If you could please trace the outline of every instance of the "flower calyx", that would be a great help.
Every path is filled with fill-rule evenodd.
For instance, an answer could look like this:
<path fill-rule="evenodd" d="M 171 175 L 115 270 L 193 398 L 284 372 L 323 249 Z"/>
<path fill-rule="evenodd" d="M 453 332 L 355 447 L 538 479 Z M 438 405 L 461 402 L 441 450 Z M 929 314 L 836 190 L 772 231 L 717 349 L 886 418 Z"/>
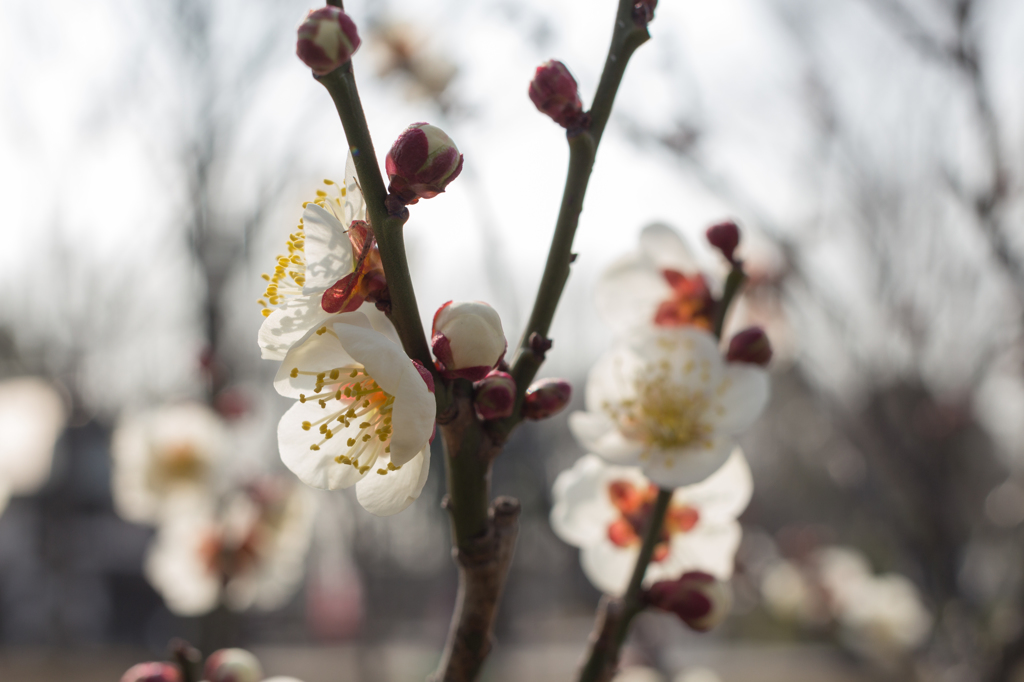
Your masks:
<path fill-rule="evenodd" d="M 726 358 L 728 362 L 739 362 L 765 366 L 769 363 L 773 355 L 773 350 L 769 339 L 763 329 L 755 326 L 743 330 L 734 335 L 730 341 Z"/>
<path fill-rule="evenodd" d="M 455 302 L 449 301 L 440 307 L 434 315 L 431 342 L 433 352 L 437 360 L 437 368 L 446 379 L 464 378 L 473 381 L 480 381 L 501 362 L 507 347 L 499 315 L 491 306 L 482 302 Z"/>
<path fill-rule="evenodd" d="M 720 223 L 713 225 L 707 229 L 706 236 L 710 244 L 719 250 L 730 263 L 736 264 L 735 255 L 735 250 L 739 245 L 741 234 L 739 229 L 735 222 L 731 221 L 725 221 Z"/>
<path fill-rule="evenodd" d="M 732 605 L 732 594 L 727 583 L 701 571 L 692 571 L 684 574 L 675 580 L 661 581 L 654 584 L 645 593 L 645 599 L 650 606 L 675 614 L 692 629 L 701 632 L 706 632 L 721 623 L 728 614 Z"/>
<path fill-rule="evenodd" d="M 504 418 L 510 416 L 514 410 L 516 395 L 516 384 L 511 375 L 506 372 L 498 370 L 492 370 L 482 379 L 474 383 L 474 411 L 479 421 L 485 421 Z"/>
<path fill-rule="evenodd" d="M 441 193 L 462 172 L 463 156 L 449 136 L 436 126 L 421 122 L 411 125 L 399 135 L 386 156 L 385 165 L 389 180 L 389 211 L 394 212 L 395 207 L 390 204 L 415 204 L 421 199 L 431 198 Z"/>
<path fill-rule="evenodd" d="M 522 411 L 524 419 L 537 420 L 546 419 L 562 411 L 570 401 L 572 394 L 572 385 L 564 379 L 546 378 L 535 382 L 529 387 L 525 395 Z"/>
<path fill-rule="evenodd" d="M 333 314 L 355 311 L 366 301 L 374 303 L 389 299 L 386 280 L 380 256 L 373 233 L 366 222 L 362 220 L 352 220 L 347 233 L 352 246 L 353 258 L 355 262 L 353 271 L 328 288 L 321 297 L 321 306 L 325 312 Z"/>
<path fill-rule="evenodd" d="M 324 76 L 349 61 L 361 43 L 355 24 L 349 16 L 338 7 L 327 6 L 309 12 L 306 18 L 298 28 L 296 54 L 318 76 Z"/>
<path fill-rule="evenodd" d="M 583 112 L 577 82 L 563 63 L 556 60 L 549 60 L 537 68 L 529 87 L 529 95 L 536 108 L 566 129 L 576 128 L 584 125 L 586 116 Z"/>

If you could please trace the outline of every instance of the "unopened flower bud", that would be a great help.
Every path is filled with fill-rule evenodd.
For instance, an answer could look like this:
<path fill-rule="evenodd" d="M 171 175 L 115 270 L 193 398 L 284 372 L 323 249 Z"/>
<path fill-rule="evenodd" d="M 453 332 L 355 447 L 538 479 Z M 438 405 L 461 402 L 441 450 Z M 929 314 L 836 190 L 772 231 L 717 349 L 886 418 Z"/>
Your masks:
<path fill-rule="evenodd" d="M 497 370 L 493 370 L 482 379 L 474 384 L 474 410 L 477 417 L 482 421 L 505 418 L 511 415 L 514 409 L 516 394 L 516 384 L 510 374 Z"/>
<path fill-rule="evenodd" d="M 728 584 L 702 572 L 694 571 L 686 573 L 676 580 L 656 582 L 647 592 L 647 601 L 653 606 L 662 610 L 674 613 L 692 629 L 703 632 L 711 629 L 723 621 L 730 611 L 732 604 L 732 594 Z"/>
<path fill-rule="evenodd" d="M 208 657 L 204 669 L 204 682 L 259 682 L 263 676 L 262 668 L 256 657 L 248 651 L 240 648 L 229 648 L 216 651 Z"/>
<path fill-rule="evenodd" d="M 650 21 L 654 18 L 654 11 L 657 5 L 657 0 L 635 0 L 632 13 L 634 21 L 638 26 L 645 28 Z"/>
<path fill-rule="evenodd" d="M 545 419 L 558 413 L 565 408 L 571 398 L 572 388 L 568 381 L 562 379 L 546 378 L 533 383 L 526 392 L 522 409 L 523 417 L 527 419 L 538 420 Z"/>
<path fill-rule="evenodd" d="M 435 126 L 425 123 L 416 123 L 409 126 L 393 144 L 386 157 L 386 170 L 390 179 L 389 192 L 407 204 L 414 204 L 421 198 L 430 198 L 445 191 L 445 187 L 460 174 L 463 164 L 463 157 L 449 136 Z"/>
<path fill-rule="evenodd" d="M 361 42 L 355 25 L 351 18 L 341 9 L 333 6 L 326 6 L 310 12 L 299 28 L 296 52 L 300 59 L 317 75 L 326 75 L 350 60 L 352 55 L 358 48 Z"/>
<path fill-rule="evenodd" d="M 764 330 L 759 327 L 750 327 L 739 332 L 731 339 L 727 354 L 727 361 L 732 362 L 740 362 L 766 366 L 772 358 L 773 352 L 770 342 Z"/>
<path fill-rule="evenodd" d="M 538 110 L 550 117 L 561 126 L 568 128 L 578 123 L 582 115 L 582 104 L 579 97 L 577 83 L 565 65 L 561 61 L 550 60 L 537 68 L 529 87 L 529 95 Z"/>
<path fill-rule="evenodd" d="M 439 308 L 434 317 L 432 329 L 432 348 L 442 374 L 449 378 L 463 378 L 475 381 L 483 379 L 498 363 L 503 356 L 507 346 L 498 313 L 484 302 L 448 302 Z"/>
<path fill-rule="evenodd" d="M 737 225 L 731 221 L 727 221 L 711 226 L 706 232 L 706 236 L 709 242 L 720 251 L 730 262 L 734 262 L 734 253 L 740 241 L 740 231 Z"/>
<path fill-rule="evenodd" d="M 182 678 L 180 672 L 177 667 L 168 663 L 158 662 L 146 662 L 137 664 L 133 666 L 125 672 L 121 678 L 120 682 L 181 682 Z"/>

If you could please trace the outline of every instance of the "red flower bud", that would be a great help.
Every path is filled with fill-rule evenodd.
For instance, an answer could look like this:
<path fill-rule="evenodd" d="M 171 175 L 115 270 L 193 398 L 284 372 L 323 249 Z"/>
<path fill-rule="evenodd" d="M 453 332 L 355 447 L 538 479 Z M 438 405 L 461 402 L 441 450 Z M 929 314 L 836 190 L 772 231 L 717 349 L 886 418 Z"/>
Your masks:
<path fill-rule="evenodd" d="M 737 225 L 731 221 L 725 221 L 708 228 L 706 235 L 709 242 L 715 247 L 720 250 L 723 254 L 730 262 L 734 262 L 734 252 L 738 245 L 740 240 L 740 231 Z"/>
<path fill-rule="evenodd" d="M 662 610 L 674 613 L 692 629 L 703 632 L 709 630 L 719 624 L 729 613 L 732 603 L 732 596 L 728 584 L 702 572 L 694 571 L 686 573 L 676 580 L 656 582 L 647 592 L 647 600 L 650 605 Z"/>
<path fill-rule="evenodd" d="M 209 656 L 204 667 L 204 682 L 259 682 L 263 676 L 262 666 L 253 654 L 246 650 L 237 648 L 230 648 L 216 651 Z"/>
<path fill-rule="evenodd" d="M 482 380 L 501 360 L 507 348 L 499 315 L 488 304 L 481 302 L 455 302 L 449 301 L 438 309 L 433 319 L 431 339 L 432 349 L 437 360 L 436 366 L 443 376 L 448 379 L 461 378 L 476 381 Z"/>
<path fill-rule="evenodd" d="M 537 381 L 530 386 L 525 395 L 523 408 L 523 418 L 537 420 L 545 419 L 558 413 L 565 408 L 571 398 L 572 387 L 566 380 L 549 378 Z"/>
<path fill-rule="evenodd" d="M 741 362 L 765 366 L 769 363 L 773 354 L 771 344 L 764 330 L 759 327 L 750 327 L 739 332 L 731 339 L 726 359 L 730 362 Z"/>
<path fill-rule="evenodd" d="M 147 662 L 137 664 L 133 666 L 123 674 L 120 682 L 181 682 L 182 678 L 180 673 L 177 667 L 167 663 L 159 662 Z"/>
<path fill-rule="evenodd" d="M 361 43 L 355 24 L 345 12 L 335 6 L 326 6 L 310 12 L 299 28 L 296 52 L 299 57 L 315 74 L 320 76 L 328 74 L 350 60 L 353 53 L 357 50 Z"/>
<path fill-rule="evenodd" d="M 445 191 L 445 187 L 460 174 L 463 164 L 463 157 L 447 134 L 435 126 L 425 123 L 416 123 L 409 126 L 397 139 L 386 156 L 386 170 L 390 179 L 389 192 L 407 204 L 416 204 L 420 198 L 431 198 Z"/>
<path fill-rule="evenodd" d="M 568 128 L 578 124 L 582 116 L 582 104 L 579 97 L 577 83 L 564 64 L 560 61 L 550 60 L 537 68 L 529 87 L 529 96 L 539 111 L 547 115 L 564 128 Z"/>
<path fill-rule="evenodd" d="M 474 410 L 478 418 L 482 421 L 504 418 L 510 416 L 514 409 L 516 393 L 516 383 L 508 373 L 493 369 L 484 379 L 474 383 L 475 392 L 474 397 Z"/>

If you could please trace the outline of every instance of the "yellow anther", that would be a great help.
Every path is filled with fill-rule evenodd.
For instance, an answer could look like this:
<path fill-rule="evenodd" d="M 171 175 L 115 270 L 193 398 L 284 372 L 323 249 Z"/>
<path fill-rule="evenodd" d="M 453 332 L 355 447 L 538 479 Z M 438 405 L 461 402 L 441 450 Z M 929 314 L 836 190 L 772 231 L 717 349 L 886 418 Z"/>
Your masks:
<path fill-rule="evenodd" d="M 329 179 L 324 179 L 323 182 L 327 185 L 331 185 L 335 184 L 334 181 L 333 181 Z"/>
<path fill-rule="evenodd" d="M 320 335 L 324 334 L 327 330 L 326 326 L 322 327 L 316 331 L 316 334 Z"/>
<path fill-rule="evenodd" d="M 359 471 L 361 474 L 365 474 L 370 468 L 370 466 L 369 465 L 365 465 L 361 467 L 359 467 Z"/>
<path fill-rule="evenodd" d="M 325 191 L 321 190 L 317 190 L 316 194 L 318 198 L 323 198 L 327 196 Z"/>
<path fill-rule="evenodd" d="M 310 450 L 315 451 L 319 451 L 320 449 L 319 445 L 315 444 L 313 444 L 310 446 Z"/>
<path fill-rule="evenodd" d="M 331 439 L 334 435 L 331 429 L 326 429 L 324 433 L 324 435 L 326 439 Z"/>
<path fill-rule="evenodd" d="M 359 369 L 353 369 L 349 375 L 352 379 L 353 378 L 357 377 L 359 373 Z"/>
<path fill-rule="evenodd" d="M 358 425 L 360 429 L 365 429 L 370 427 L 371 426 L 370 422 L 363 421 L 365 422 L 362 422 Z"/>
<path fill-rule="evenodd" d="M 304 403 L 306 402 L 306 398 L 305 394 L 300 394 L 299 399 L 300 403 Z"/>
<path fill-rule="evenodd" d="M 272 311 L 266 308 L 261 310 L 261 314 L 265 317 L 269 317 Z"/>
<path fill-rule="evenodd" d="M 331 379 L 333 380 L 337 380 L 339 378 L 340 374 L 340 370 L 336 368 L 331 370 L 329 374 Z"/>
<path fill-rule="evenodd" d="M 377 473 L 381 475 L 385 475 L 388 473 L 386 469 L 379 469 L 378 468 Z"/>
<path fill-rule="evenodd" d="M 362 436 L 362 440 L 363 442 L 367 442 L 371 440 L 372 439 L 372 435 L 368 434 L 366 434 Z"/>
<path fill-rule="evenodd" d="M 291 378 L 297 378 L 298 374 L 298 368 L 296 367 L 291 370 L 290 375 Z"/>
<path fill-rule="evenodd" d="M 400 469 L 400 466 L 396 466 L 393 462 L 388 462 L 387 467 L 390 470 L 394 471 Z"/>
<path fill-rule="evenodd" d="M 357 442 L 355 438 L 348 438 L 347 443 L 348 447 L 352 447 L 356 445 L 356 441 Z"/>
<path fill-rule="evenodd" d="M 308 421 L 303 421 L 301 427 L 302 425 L 302 429 L 307 431 L 311 429 L 311 423 Z"/>
<path fill-rule="evenodd" d="M 267 281 L 270 281 L 270 277 L 269 275 L 264 273 L 264 274 L 261 275 L 262 278 Z"/>
<path fill-rule="evenodd" d="M 318 401 L 321 407 L 322 408 L 326 408 L 326 400 L 322 399 L 319 399 Z"/>

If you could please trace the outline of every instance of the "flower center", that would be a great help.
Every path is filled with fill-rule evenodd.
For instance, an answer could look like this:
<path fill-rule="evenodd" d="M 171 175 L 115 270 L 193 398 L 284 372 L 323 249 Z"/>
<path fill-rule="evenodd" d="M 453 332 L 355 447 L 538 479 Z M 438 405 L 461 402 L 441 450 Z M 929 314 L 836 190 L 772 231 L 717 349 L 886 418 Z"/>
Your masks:
<path fill-rule="evenodd" d="M 305 282 L 306 267 L 304 247 L 305 241 L 303 220 L 300 218 L 296 231 L 290 235 L 286 243 L 287 255 L 277 255 L 276 265 L 272 274 L 263 273 L 262 278 L 268 283 L 263 298 L 258 301 L 262 308 L 263 317 L 269 316 L 274 308 L 280 306 L 291 299 L 302 295 Z M 342 224 L 346 225 L 344 206 L 344 201 L 348 193 L 347 188 L 325 178 L 324 183 L 328 190 L 318 189 L 315 201 L 303 203 L 303 209 L 310 203 L 316 204 L 332 213 Z"/>
<path fill-rule="evenodd" d="M 710 331 L 713 327 L 716 303 L 709 290 L 703 275 L 697 274 L 689 277 L 677 271 L 665 269 L 662 274 L 672 290 L 670 298 L 660 304 L 656 312 L 654 321 L 657 326 L 670 327 L 688 325 L 699 327 Z"/>
<path fill-rule="evenodd" d="M 658 490 L 657 486 L 652 483 L 645 488 L 639 488 L 629 481 L 617 480 L 608 485 L 609 498 L 618 511 L 620 516 L 610 524 L 607 531 L 610 541 L 618 547 L 640 546 L 641 536 L 645 531 L 650 521 Z M 689 532 L 699 520 L 699 512 L 695 508 L 680 504 L 671 504 L 667 512 L 652 559 L 657 562 L 665 559 L 669 554 L 671 538 L 675 534 Z"/>
<path fill-rule="evenodd" d="M 648 445 L 648 455 L 652 449 L 669 450 L 698 446 L 709 449 L 712 445 L 713 426 L 708 416 L 713 404 L 707 387 L 710 382 L 710 361 L 704 360 L 698 363 L 691 359 L 681 369 L 686 375 L 700 370 L 700 387 L 693 388 L 673 380 L 671 363 L 667 360 L 649 364 L 642 369 L 635 378 L 635 396 L 616 404 L 605 403 L 604 409 L 618 424 L 623 434 L 634 440 L 640 440 Z M 716 404 L 715 409 L 721 412 L 721 406 Z"/>
<path fill-rule="evenodd" d="M 185 482 L 195 482 L 201 480 L 206 472 L 206 464 L 192 443 L 182 442 L 169 445 L 162 450 L 157 458 L 156 466 L 152 473 L 152 481 L 158 488 L 170 483 Z"/>
<path fill-rule="evenodd" d="M 337 463 L 355 467 L 361 474 L 370 469 L 379 456 L 391 453 L 390 442 L 393 430 L 392 415 L 395 398 L 379 387 L 375 380 L 366 373 L 363 365 L 350 365 L 319 372 L 305 371 L 294 367 L 290 376 L 308 375 L 316 377 L 315 394 L 311 396 L 300 394 L 300 402 L 317 401 L 323 411 L 322 417 L 315 421 L 302 421 L 302 430 L 320 433 L 320 439 L 310 445 L 310 450 L 317 451 L 329 440 L 336 437 L 345 437 L 347 449 L 334 458 Z M 377 469 L 378 474 L 383 475 L 402 468 L 389 462 L 386 468 Z M 322 328 L 317 333 L 326 331 Z"/>

